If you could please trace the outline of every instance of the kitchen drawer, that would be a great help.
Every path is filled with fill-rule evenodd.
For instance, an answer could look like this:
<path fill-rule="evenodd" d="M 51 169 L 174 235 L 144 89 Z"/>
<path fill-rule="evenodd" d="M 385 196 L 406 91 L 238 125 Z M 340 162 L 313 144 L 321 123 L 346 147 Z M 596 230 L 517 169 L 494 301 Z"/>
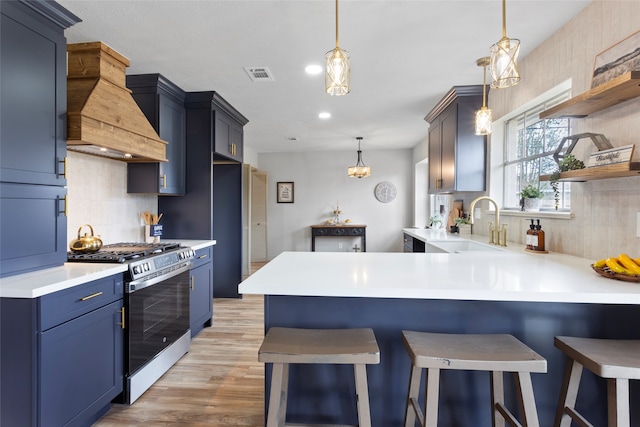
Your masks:
<path fill-rule="evenodd" d="M 193 263 L 192 268 L 195 268 L 210 262 L 212 262 L 212 247 L 211 246 L 196 250 L 194 259 L 192 261 Z"/>
<path fill-rule="evenodd" d="M 329 226 L 322 228 L 313 228 L 313 234 L 317 236 L 360 236 L 364 235 L 365 231 L 365 227 L 334 227 Z"/>
<path fill-rule="evenodd" d="M 40 300 L 40 330 L 43 331 L 89 312 L 96 309 L 123 298 L 124 287 L 122 274 L 118 274 L 94 281 L 51 294 L 43 296 Z"/>

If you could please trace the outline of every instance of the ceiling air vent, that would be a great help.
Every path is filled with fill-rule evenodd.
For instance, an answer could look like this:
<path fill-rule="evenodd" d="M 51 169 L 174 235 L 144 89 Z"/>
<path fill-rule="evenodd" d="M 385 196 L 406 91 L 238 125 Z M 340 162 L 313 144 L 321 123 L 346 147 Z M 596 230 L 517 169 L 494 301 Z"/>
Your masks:
<path fill-rule="evenodd" d="M 268 67 L 244 67 L 245 70 L 251 79 L 251 80 L 255 82 L 270 81 L 275 81 Z"/>

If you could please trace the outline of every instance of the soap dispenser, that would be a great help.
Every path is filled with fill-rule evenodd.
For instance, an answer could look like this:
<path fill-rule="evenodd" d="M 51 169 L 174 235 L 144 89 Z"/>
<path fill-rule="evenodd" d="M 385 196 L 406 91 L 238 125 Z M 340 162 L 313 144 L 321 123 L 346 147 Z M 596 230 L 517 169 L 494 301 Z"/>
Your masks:
<path fill-rule="evenodd" d="M 527 250 L 533 250 L 533 246 L 532 242 L 535 229 L 534 219 L 530 219 L 531 223 L 529 227 L 529 230 L 526 231 L 526 237 L 525 241 Z"/>
<path fill-rule="evenodd" d="M 534 250 L 542 252 L 545 252 L 545 233 L 542 229 L 540 222 L 538 218 L 536 228 L 537 240 L 536 244 L 533 248 Z"/>

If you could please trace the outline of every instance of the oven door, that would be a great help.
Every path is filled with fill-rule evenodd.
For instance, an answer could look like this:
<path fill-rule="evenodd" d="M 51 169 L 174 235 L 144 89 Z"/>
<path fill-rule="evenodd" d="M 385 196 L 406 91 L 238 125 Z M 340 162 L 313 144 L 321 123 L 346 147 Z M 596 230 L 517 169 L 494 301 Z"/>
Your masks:
<path fill-rule="evenodd" d="M 126 375 L 130 376 L 158 354 L 185 334 L 189 329 L 189 278 L 190 264 L 163 276 L 153 280 L 154 284 L 143 283 L 136 286 L 137 290 L 125 294 L 125 301 L 127 322 L 125 332 L 125 363 Z"/>

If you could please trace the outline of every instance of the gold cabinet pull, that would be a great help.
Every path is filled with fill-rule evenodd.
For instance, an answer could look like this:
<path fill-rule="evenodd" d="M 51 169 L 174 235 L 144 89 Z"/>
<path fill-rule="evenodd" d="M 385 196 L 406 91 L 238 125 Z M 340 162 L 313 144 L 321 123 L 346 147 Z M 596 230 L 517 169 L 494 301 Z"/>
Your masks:
<path fill-rule="evenodd" d="M 167 187 L 166 185 L 167 181 L 167 177 L 165 173 L 162 177 L 163 179 L 163 189 L 166 189 Z"/>
<path fill-rule="evenodd" d="M 67 157 L 66 157 L 63 159 L 58 161 L 60 164 L 61 162 L 63 166 L 63 170 L 62 173 L 59 173 L 60 176 L 64 178 L 66 178 L 67 164 Z"/>
<path fill-rule="evenodd" d="M 68 208 L 67 210 L 68 204 L 68 195 L 66 195 L 62 198 L 57 200 L 59 200 L 59 204 L 61 200 L 64 204 L 64 207 L 61 211 L 59 205 L 58 206 L 58 212 L 64 215 L 64 216 L 68 216 Z"/>
<path fill-rule="evenodd" d="M 120 311 L 121 315 L 121 321 L 119 324 L 123 330 L 124 328 L 125 330 L 125 309 L 123 306 Z"/>
<path fill-rule="evenodd" d="M 96 292 L 96 293 L 86 296 L 82 298 L 81 297 L 81 301 L 86 301 L 93 298 L 97 297 L 103 294 L 103 292 Z"/>
<path fill-rule="evenodd" d="M 192 291 L 193 291 L 195 287 L 194 286 L 194 278 L 192 275 L 190 278 L 190 287 Z"/>
<path fill-rule="evenodd" d="M 209 256 L 205 254 L 205 255 L 198 256 L 197 260 L 198 259 L 201 259 L 206 258 Z"/>

